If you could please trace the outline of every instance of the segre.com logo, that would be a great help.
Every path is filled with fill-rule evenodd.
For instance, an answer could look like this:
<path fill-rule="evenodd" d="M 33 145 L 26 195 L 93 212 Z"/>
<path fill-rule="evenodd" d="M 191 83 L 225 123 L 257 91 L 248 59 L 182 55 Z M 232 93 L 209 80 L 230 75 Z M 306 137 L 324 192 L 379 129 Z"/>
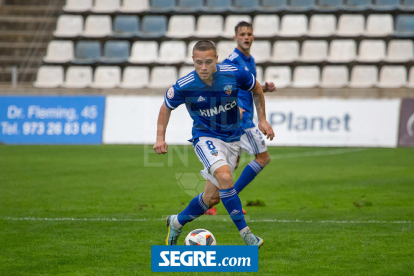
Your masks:
<path fill-rule="evenodd" d="M 152 246 L 151 260 L 153 272 L 258 272 L 258 247 L 254 246 Z"/>

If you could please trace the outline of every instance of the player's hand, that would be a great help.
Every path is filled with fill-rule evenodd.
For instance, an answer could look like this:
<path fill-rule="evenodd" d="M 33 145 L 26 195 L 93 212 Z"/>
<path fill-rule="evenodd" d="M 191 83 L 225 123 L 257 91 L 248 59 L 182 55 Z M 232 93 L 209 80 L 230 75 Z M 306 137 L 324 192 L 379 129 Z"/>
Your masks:
<path fill-rule="evenodd" d="M 239 106 L 240 115 L 240 119 L 244 118 L 243 117 L 243 113 L 247 110 L 245 110 L 240 107 Z"/>
<path fill-rule="evenodd" d="M 271 142 L 272 141 L 275 135 L 273 130 L 269 123 L 265 120 L 263 122 L 259 122 L 259 124 L 258 126 L 260 131 L 265 135 L 268 140 L 269 138 Z"/>
<path fill-rule="evenodd" d="M 156 153 L 159 154 L 163 154 L 167 153 L 167 148 L 168 146 L 166 142 L 164 141 L 157 141 L 154 146 L 153 148 Z"/>
<path fill-rule="evenodd" d="M 274 83 L 272 82 L 266 82 L 263 88 L 263 92 L 272 92 L 276 91 L 276 87 Z"/>

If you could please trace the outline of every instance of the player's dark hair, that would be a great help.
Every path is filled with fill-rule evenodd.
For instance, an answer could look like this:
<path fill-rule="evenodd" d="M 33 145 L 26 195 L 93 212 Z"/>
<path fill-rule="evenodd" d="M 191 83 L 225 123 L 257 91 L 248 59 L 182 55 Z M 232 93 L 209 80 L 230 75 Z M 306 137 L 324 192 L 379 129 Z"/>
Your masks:
<path fill-rule="evenodd" d="M 194 51 L 205 51 L 214 50 L 216 56 L 217 54 L 217 53 L 215 45 L 212 41 L 206 40 L 200 40 L 194 45 L 193 49 L 193 53 L 194 55 Z"/>
<path fill-rule="evenodd" d="M 237 36 L 238 29 L 244 27 L 252 28 L 253 31 L 253 29 L 252 24 L 249 23 L 245 21 L 240 21 L 235 27 L 235 33 Z"/>

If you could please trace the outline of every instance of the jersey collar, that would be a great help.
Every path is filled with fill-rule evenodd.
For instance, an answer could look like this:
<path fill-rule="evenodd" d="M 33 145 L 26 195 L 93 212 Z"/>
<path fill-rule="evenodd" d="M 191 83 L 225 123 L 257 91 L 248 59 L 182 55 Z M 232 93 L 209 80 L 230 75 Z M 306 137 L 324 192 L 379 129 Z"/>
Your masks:
<path fill-rule="evenodd" d="M 251 54 L 249 57 L 248 57 L 237 48 L 235 48 L 235 52 L 243 59 L 246 61 L 250 61 Z"/>
<path fill-rule="evenodd" d="M 199 88 L 210 87 L 212 87 L 208 85 L 203 82 L 199 77 L 197 73 L 198 72 L 195 72 L 195 76 L 196 82 Z M 216 81 L 218 76 L 218 71 L 219 73 L 220 69 L 218 65 L 216 65 L 217 72 L 213 73 L 213 83 L 212 85 L 213 87 Z"/>

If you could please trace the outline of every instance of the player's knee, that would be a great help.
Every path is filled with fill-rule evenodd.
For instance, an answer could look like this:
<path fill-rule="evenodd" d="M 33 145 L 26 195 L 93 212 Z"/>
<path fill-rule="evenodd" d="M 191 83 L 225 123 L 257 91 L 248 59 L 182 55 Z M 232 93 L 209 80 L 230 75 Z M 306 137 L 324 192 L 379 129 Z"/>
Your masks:
<path fill-rule="evenodd" d="M 238 161 L 235 165 L 234 171 L 235 170 L 238 168 L 239 164 Z"/>
<path fill-rule="evenodd" d="M 216 179 L 220 182 L 225 182 L 225 183 L 233 181 L 232 180 L 232 176 L 228 173 L 217 173 L 216 175 Z"/>
<path fill-rule="evenodd" d="M 270 163 L 271 159 L 269 155 L 268 154 L 263 156 L 259 156 L 254 160 L 259 163 L 262 167 L 263 168 Z"/>

